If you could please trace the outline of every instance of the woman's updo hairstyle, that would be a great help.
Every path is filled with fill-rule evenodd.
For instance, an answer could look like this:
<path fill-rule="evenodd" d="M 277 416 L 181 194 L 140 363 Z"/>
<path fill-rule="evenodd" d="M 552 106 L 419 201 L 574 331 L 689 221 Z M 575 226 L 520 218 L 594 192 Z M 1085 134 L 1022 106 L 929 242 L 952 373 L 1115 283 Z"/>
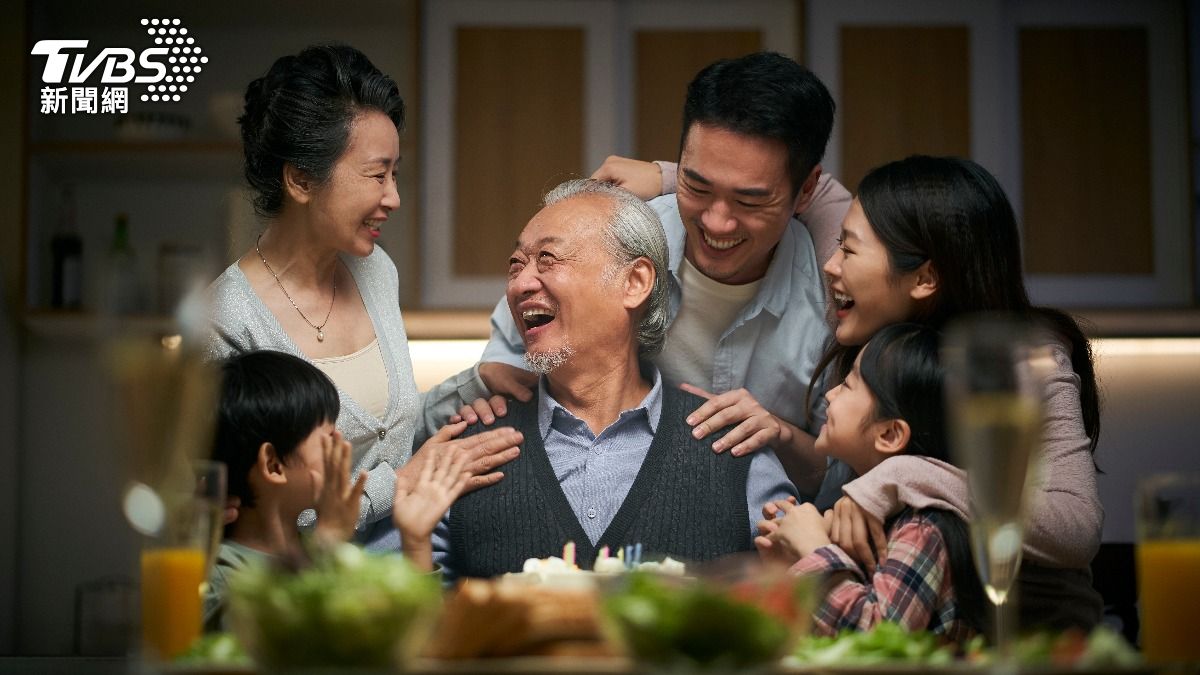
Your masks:
<path fill-rule="evenodd" d="M 319 184 L 327 179 L 336 161 L 346 149 L 352 124 L 359 115 L 370 110 L 384 112 L 400 131 L 404 122 L 404 104 L 394 81 L 375 67 L 361 51 L 344 44 L 309 46 L 296 55 L 277 59 L 266 75 L 251 82 L 246 90 L 244 114 L 238 120 L 241 127 L 247 181 L 255 191 L 254 208 L 260 216 L 270 218 L 278 215 L 283 205 L 283 168 L 287 163 L 302 171 Z"/>

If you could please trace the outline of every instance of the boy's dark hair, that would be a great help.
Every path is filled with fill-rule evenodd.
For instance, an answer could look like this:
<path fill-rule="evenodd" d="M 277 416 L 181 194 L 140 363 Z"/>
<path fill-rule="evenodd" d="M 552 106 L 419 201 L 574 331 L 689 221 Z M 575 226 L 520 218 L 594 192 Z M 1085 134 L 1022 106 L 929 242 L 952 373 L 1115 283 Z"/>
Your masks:
<path fill-rule="evenodd" d="M 280 460 L 286 461 L 305 438 L 323 422 L 337 420 L 340 404 L 337 390 L 327 376 L 305 360 L 285 353 L 265 350 L 234 355 L 223 363 L 217 425 L 214 442 L 213 459 L 226 463 L 228 495 L 240 497 L 243 506 L 253 506 L 254 496 L 248 482 L 249 472 L 257 461 L 262 443 L 272 443 Z"/>
<path fill-rule="evenodd" d="M 810 71 L 786 56 L 771 52 L 758 52 L 741 57 L 717 61 L 701 70 L 688 86 L 683 113 L 683 124 L 680 148 L 681 153 L 692 125 L 699 123 L 738 133 L 782 142 L 788 150 L 788 168 L 793 197 L 799 192 L 806 177 L 823 157 L 833 124 L 835 104 L 825 85 Z"/>
<path fill-rule="evenodd" d="M 290 164 L 321 183 L 327 179 L 334 164 L 347 147 L 352 123 L 363 112 L 376 110 L 386 114 L 398 130 L 403 129 L 405 107 L 395 82 L 376 68 L 362 52 L 345 44 L 309 46 L 296 55 L 284 56 L 275 61 L 266 75 L 251 82 L 246 89 L 244 113 L 239 119 L 243 143 L 245 175 L 254 192 L 254 208 L 261 217 L 277 216 L 282 208 L 284 189 L 282 180 L 284 164 Z"/>
<path fill-rule="evenodd" d="M 954 464 L 948 447 L 943 393 L 944 371 L 939 359 L 940 333 L 930 326 L 912 323 L 888 325 L 877 332 L 863 349 L 859 366 L 860 378 L 876 400 L 875 417 L 880 420 L 903 419 L 910 427 L 910 440 L 905 450 L 906 454 L 926 456 Z M 985 631 L 989 625 L 985 596 L 972 556 L 967 524 L 951 512 L 938 509 L 921 510 L 938 529 L 946 546 L 956 604 L 960 618 L 976 630 Z"/>

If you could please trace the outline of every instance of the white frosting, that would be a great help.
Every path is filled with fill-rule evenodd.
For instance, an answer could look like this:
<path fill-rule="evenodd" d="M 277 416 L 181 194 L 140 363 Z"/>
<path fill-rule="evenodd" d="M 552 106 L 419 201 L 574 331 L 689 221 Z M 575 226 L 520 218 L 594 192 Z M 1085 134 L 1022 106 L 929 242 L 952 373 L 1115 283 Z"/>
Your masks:
<path fill-rule="evenodd" d="M 561 558 L 554 556 L 546 558 L 532 558 L 525 560 L 521 573 L 506 573 L 503 578 L 512 582 L 541 585 L 564 588 L 575 588 L 591 586 L 597 575 L 606 576 L 618 575 L 631 571 L 622 559 L 610 556 L 597 558 L 592 571 L 582 570 L 574 565 L 570 565 Z M 649 561 L 638 564 L 635 569 L 670 576 L 684 576 L 686 568 L 683 562 L 667 557 L 660 562 Z"/>

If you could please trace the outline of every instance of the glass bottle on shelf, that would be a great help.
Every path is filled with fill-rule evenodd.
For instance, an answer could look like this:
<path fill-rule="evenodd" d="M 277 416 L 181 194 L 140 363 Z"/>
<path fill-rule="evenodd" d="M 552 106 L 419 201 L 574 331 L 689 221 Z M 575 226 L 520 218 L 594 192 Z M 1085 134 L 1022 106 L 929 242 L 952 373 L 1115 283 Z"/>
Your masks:
<path fill-rule="evenodd" d="M 73 188 L 68 185 L 63 188 L 59 205 L 59 217 L 56 231 L 51 239 L 52 267 L 52 283 L 51 306 L 57 308 L 67 308 L 72 309 L 80 307 L 82 302 L 83 252 L 82 240 L 77 230 L 75 219 L 76 215 Z"/>
<path fill-rule="evenodd" d="M 108 280 L 107 309 L 115 314 L 134 314 L 142 311 L 142 302 L 136 253 L 131 241 L 129 223 L 127 214 L 121 213 L 116 216 L 113 238 L 108 257 Z"/>

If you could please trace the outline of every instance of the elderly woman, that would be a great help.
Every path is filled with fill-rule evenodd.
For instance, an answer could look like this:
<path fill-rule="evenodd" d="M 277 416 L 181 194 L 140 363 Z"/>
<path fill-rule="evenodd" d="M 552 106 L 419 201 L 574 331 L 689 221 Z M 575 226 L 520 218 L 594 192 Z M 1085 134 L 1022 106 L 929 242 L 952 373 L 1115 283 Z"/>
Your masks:
<path fill-rule="evenodd" d="M 359 540 L 388 547 L 397 540 L 386 536 L 395 490 L 419 474 L 419 464 L 433 452 L 470 452 L 471 487 L 495 484 L 503 475 L 491 470 L 517 456 L 521 435 L 508 428 L 466 439 L 454 439 L 466 424 L 444 426 L 413 454 L 413 438 L 437 427 L 462 402 L 487 393 L 474 371 L 465 371 L 422 397 L 416 390 L 399 304 L 398 277 L 394 263 L 376 242 L 391 212 L 400 205 L 395 176 L 400 157 L 398 136 L 404 120 L 404 105 L 394 81 L 376 68 L 360 51 L 346 45 L 314 46 L 277 60 L 266 75 L 248 85 L 241 125 L 247 179 L 255 194 L 254 208 L 267 225 L 253 246 L 210 286 L 213 312 L 208 354 L 213 358 L 259 349 L 273 349 L 304 358 L 326 373 L 337 386 L 342 405 L 336 426 L 354 446 L 354 471 L 367 470 L 368 477 L 359 520 Z M 308 511 L 300 524 L 310 524 L 314 516 Z"/>

